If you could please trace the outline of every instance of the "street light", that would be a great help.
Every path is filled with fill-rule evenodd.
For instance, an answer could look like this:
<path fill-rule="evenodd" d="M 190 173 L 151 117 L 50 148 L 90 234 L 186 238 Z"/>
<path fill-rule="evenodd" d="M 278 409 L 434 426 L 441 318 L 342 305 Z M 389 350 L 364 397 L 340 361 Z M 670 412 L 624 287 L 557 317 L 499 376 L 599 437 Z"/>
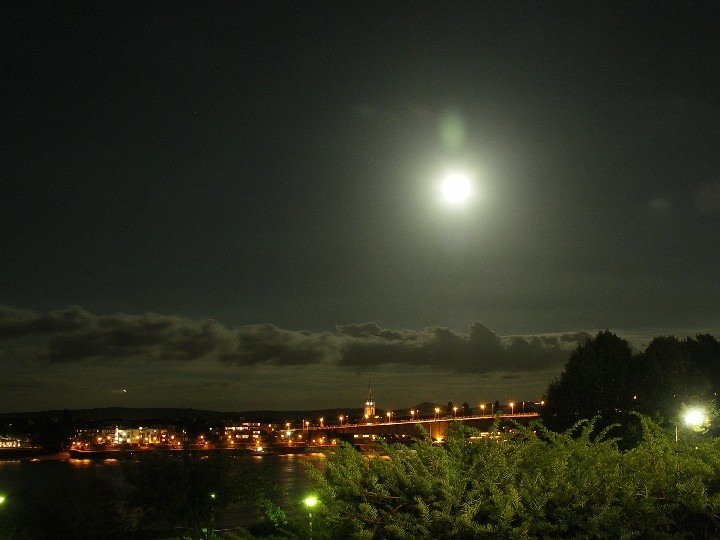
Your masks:
<path fill-rule="evenodd" d="M 386 414 L 388 418 L 388 422 L 391 422 L 392 412 L 390 411 L 389 410 Z"/>
<path fill-rule="evenodd" d="M 306 497 L 303 502 L 308 509 L 309 519 L 309 537 L 312 538 L 312 508 L 316 506 L 318 502 L 317 497 L 311 495 Z"/>
<path fill-rule="evenodd" d="M 511 415 L 515 414 L 514 413 L 514 409 L 515 403 L 511 401 L 509 404 L 509 405 L 511 409 Z"/>
<path fill-rule="evenodd" d="M 480 404 L 481 414 L 481 416 L 484 416 L 485 414 L 485 410 L 486 406 L 483 402 L 483 404 Z"/>
<path fill-rule="evenodd" d="M 342 426 L 344 418 L 344 416 L 342 415 L 339 416 L 340 425 Z"/>
<path fill-rule="evenodd" d="M 438 419 L 439 417 L 440 409 L 439 407 L 435 407 L 434 411 L 435 413 L 435 418 Z"/>
<path fill-rule="evenodd" d="M 697 427 L 704 423 L 705 419 L 705 412 L 701 409 L 692 409 L 687 411 L 684 417 L 685 424 L 691 427 Z"/>
<path fill-rule="evenodd" d="M 693 408 L 686 411 L 682 416 L 684 423 L 689 427 L 696 430 L 705 423 L 707 419 L 706 414 L 704 410 L 700 408 Z M 676 443 L 678 440 L 678 426 L 676 423 L 675 430 L 675 437 Z"/>
<path fill-rule="evenodd" d="M 410 411 L 411 415 L 411 419 L 414 420 L 415 418 L 415 413 L 416 413 L 415 409 L 411 409 Z"/>
<path fill-rule="evenodd" d="M 457 416 L 457 411 L 458 407 L 456 406 L 454 406 L 453 408 L 454 414 L 455 419 Z"/>

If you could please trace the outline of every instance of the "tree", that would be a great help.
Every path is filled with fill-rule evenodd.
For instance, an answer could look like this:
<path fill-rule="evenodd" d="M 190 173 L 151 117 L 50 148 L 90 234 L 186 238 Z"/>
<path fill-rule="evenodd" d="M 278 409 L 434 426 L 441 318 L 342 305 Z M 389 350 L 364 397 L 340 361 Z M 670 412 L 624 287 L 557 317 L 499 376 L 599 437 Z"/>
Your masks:
<path fill-rule="evenodd" d="M 618 413 L 625 413 L 633 407 L 633 398 L 636 394 L 632 372 L 633 355 L 628 342 L 608 331 L 603 331 L 579 345 L 571 355 L 560 377 L 551 382 L 547 391 L 545 412 L 543 416 L 547 425 L 552 429 L 565 430 L 580 419 L 586 419 L 601 415 L 608 419 L 616 417 Z"/>
<path fill-rule="evenodd" d="M 693 358 L 693 341 L 689 339 L 682 341 L 673 336 L 660 336 L 654 338 L 637 360 L 637 375 L 639 391 L 638 407 L 644 412 L 652 415 L 662 422 L 674 424 L 682 403 L 705 400 L 711 390 L 711 383 L 706 368 Z"/>
<path fill-rule="evenodd" d="M 707 375 L 713 388 L 720 388 L 720 342 L 713 336 L 709 334 L 697 334 L 695 338 L 687 338 L 685 341 L 688 348 L 690 356 L 699 368 L 703 370 Z"/>
<path fill-rule="evenodd" d="M 41 446 L 46 453 L 56 453 L 65 450 L 69 446 L 70 428 L 70 424 L 64 421 L 59 421 L 47 418 L 37 419 L 32 437 L 33 443 Z"/>

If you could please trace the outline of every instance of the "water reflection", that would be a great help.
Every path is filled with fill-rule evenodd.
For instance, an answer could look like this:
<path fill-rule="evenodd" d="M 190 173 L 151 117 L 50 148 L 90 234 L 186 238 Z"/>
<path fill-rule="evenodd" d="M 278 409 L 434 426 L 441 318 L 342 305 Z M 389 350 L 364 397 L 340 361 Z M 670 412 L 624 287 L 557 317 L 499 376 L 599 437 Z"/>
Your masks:
<path fill-rule="evenodd" d="M 0 494 L 10 497 L 23 494 L 26 500 L 28 493 L 35 493 L 31 500 L 39 505 L 69 503 L 76 496 L 95 493 L 101 483 L 112 491 L 121 492 L 128 486 L 123 470 L 123 463 L 115 459 L 94 460 L 86 459 L 69 459 L 61 461 L 26 460 L 0 461 Z M 238 457 L 247 466 L 250 474 L 257 474 L 269 484 L 278 488 L 269 493 L 269 498 L 283 509 L 291 519 L 299 509 L 300 501 L 312 491 L 313 485 L 307 474 L 307 469 L 312 466 L 323 468 L 325 456 L 318 454 L 269 455 Z M 247 525 L 252 521 L 253 511 L 248 508 L 232 508 L 220 517 L 218 525 L 223 526 Z"/>

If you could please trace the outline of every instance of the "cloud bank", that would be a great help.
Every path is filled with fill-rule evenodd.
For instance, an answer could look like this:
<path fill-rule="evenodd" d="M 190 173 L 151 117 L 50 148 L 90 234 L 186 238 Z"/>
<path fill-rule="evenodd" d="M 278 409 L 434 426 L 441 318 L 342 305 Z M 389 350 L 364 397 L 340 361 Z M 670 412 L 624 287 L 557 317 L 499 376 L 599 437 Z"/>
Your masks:
<path fill-rule="evenodd" d="M 586 333 L 522 336 L 501 336 L 479 323 L 473 323 L 466 334 L 441 327 L 430 327 L 420 330 L 402 330 L 384 329 L 373 323 L 341 325 L 332 332 L 312 332 L 283 329 L 271 324 L 245 325 L 231 328 L 213 320 L 195 320 L 160 314 L 125 314 L 97 315 L 77 306 L 44 313 L 0 305 L 0 358 L 32 358 L 50 363 L 103 362 L 119 363 L 137 361 L 156 363 L 201 361 L 218 363 L 226 366 L 249 367 L 261 365 L 290 366 L 324 365 L 362 371 L 382 366 L 398 365 L 423 367 L 445 372 L 485 374 L 497 372 L 508 373 L 533 372 L 562 366 L 578 343 L 590 336 Z"/>

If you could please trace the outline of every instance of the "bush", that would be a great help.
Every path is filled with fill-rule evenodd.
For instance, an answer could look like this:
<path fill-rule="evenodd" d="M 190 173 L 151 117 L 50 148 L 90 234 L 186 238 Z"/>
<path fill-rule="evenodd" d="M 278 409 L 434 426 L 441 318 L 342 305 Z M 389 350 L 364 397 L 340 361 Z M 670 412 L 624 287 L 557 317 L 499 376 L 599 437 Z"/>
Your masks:
<path fill-rule="evenodd" d="M 368 458 L 346 445 L 328 457 L 323 470 L 312 470 L 321 503 L 313 511 L 313 538 L 394 539 L 563 538 L 712 538 L 720 534 L 719 499 L 720 443 L 716 440 L 675 442 L 665 431 L 641 416 L 642 439 L 636 448 L 622 452 L 614 439 L 606 439 L 607 430 L 594 436 L 594 422 L 582 422 L 562 434 L 552 433 L 541 426 L 521 427 L 495 438 L 469 439 L 480 434 L 462 426 L 450 432 L 445 446 L 437 446 L 428 438 L 409 446 L 384 444 L 381 457 Z"/>

